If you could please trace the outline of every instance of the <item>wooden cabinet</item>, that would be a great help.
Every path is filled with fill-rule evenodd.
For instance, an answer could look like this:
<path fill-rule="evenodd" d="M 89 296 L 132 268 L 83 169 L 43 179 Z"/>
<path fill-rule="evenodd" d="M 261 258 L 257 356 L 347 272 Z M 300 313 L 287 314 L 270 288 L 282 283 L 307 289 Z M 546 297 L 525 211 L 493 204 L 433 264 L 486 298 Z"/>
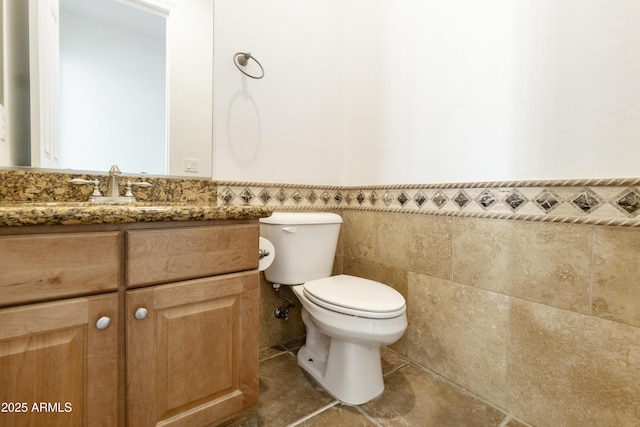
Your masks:
<path fill-rule="evenodd" d="M 107 226 L 48 227 L 45 233 L 2 231 L 0 238 L 0 401 L 7 412 L 0 412 L 0 425 L 59 426 L 210 426 L 225 422 L 256 402 L 258 397 L 258 244 L 259 228 L 257 220 L 231 222 L 164 224 L 127 224 Z"/>
<path fill-rule="evenodd" d="M 117 293 L 1 309 L 0 310 L 0 426 L 117 426 L 118 341 Z"/>
<path fill-rule="evenodd" d="M 130 288 L 152 284 L 156 285 L 126 291 L 127 418 L 129 426 L 195 426 L 208 425 L 226 418 L 257 402 L 258 380 L 258 253 L 259 227 L 255 223 L 213 227 L 181 228 L 166 230 L 134 230 L 125 232 L 125 283 Z"/>
<path fill-rule="evenodd" d="M 255 272 L 226 275 L 128 291 L 126 295 L 127 333 L 127 401 L 128 426 L 204 426 L 228 417 L 257 402 L 258 366 L 258 277 Z"/>
<path fill-rule="evenodd" d="M 0 306 L 12 305 L 50 299 L 57 299 L 94 293 L 117 290 L 120 269 L 120 233 L 112 231 L 98 232 L 62 233 L 27 235 L 14 235 L 0 236 Z"/>
<path fill-rule="evenodd" d="M 255 224 L 235 224 L 226 226 L 180 228 L 156 230 L 135 230 L 126 232 L 126 287 L 134 287 L 216 275 L 233 272 L 258 269 L 259 229 Z"/>

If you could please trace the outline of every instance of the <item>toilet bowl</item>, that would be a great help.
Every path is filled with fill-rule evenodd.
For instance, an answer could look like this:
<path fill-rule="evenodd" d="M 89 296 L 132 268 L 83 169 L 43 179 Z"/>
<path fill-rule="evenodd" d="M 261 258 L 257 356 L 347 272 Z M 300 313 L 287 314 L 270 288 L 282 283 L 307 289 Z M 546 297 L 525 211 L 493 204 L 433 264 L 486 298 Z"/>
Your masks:
<path fill-rule="evenodd" d="M 330 276 L 335 254 L 341 219 L 339 215 L 331 213 L 276 212 L 270 217 L 261 219 L 261 236 L 271 241 L 275 248 L 275 257 L 270 267 L 265 270 L 265 278 L 275 285 L 289 285 L 302 305 L 302 319 L 306 328 L 306 342 L 297 355 L 298 364 L 332 395 L 344 404 L 360 405 L 380 395 L 384 390 L 379 348 L 399 340 L 407 328 L 406 306 L 403 296 L 387 285 L 371 280 L 348 275 Z"/>
<path fill-rule="evenodd" d="M 384 391 L 384 387 L 379 350 L 381 346 L 392 344 L 402 336 L 407 327 L 406 308 L 402 296 L 392 289 L 380 283 L 347 275 L 341 275 L 306 283 L 291 288 L 303 306 L 302 319 L 306 327 L 306 343 L 299 351 L 297 356 L 298 364 L 310 374 L 313 378 L 338 400 L 348 405 L 359 405 L 377 397 Z M 358 285 L 378 288 L 379 293 L 386 293 L 395 304 L 388 304 L 388 310 L 384 311 L 382 303 L 376 311 L 366 311 L 366 305 L 360 309 L 353 305 L 349 307 L 322 301 L 322 306 L 308 297 L 314 297 L 304 290 L 308 286 L 322 281 L 322 285 L 331 285 L 335 282 L 339 286 L 348 287 L 352 285 Z M 403 301 L 398 307 L 397 300 Z"/>

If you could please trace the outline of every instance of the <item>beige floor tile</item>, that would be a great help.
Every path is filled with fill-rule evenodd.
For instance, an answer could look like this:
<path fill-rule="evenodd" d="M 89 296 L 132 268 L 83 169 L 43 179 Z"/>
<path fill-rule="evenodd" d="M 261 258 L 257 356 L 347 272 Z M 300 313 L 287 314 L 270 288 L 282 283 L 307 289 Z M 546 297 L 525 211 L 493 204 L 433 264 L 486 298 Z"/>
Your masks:
<path fill-rule="evenodd" d="M 260 378 L 259 401 L 255 409 L 258 416 L 258 426 L 273 427 L 285 426 L 329 404 L 334 400 L 298 367 L 295 357 L 289 353 L 285 353 L 279 356 L 260 362 Z"/>
<path fill-rule="evenodd" d="M 283 346 L 283 347 L 290 351 L 296 351 L 302 347 L 305 343 L 306 336 L 301 336 L 303 337 L 298 337 L 292 340 L 288 341 L 281 345 Z"/>
<path fill-rule="evenodd" d="M 464 393 L 458 388 L 429 372 L 410 363 L 395 351 L 383 348 L 381 352 L 386 386 L 383 395 L 369 403 L 356 408 L 338 404 L 308 377 L 297 364 L 291 353 L 281 353 L 261 362 L 260 400 L 244 427 L 267 426 L 286 426 L 293 423 L 304 426 L 350 427 L 354 426 L 371 427 L 390 426 L 431 426 L 498 427 L 506 416 L 502 412 Z M 511 427 L 525 427 L 525 425 L 512 420 L 507 425 Z"/>
<path fill-rule="evenodd" d="M 486 404 L 460 392 L 449 384 L 439 379 L 414 365 L 408 365 L 385 377 L 386 387 L 382 396 L 362 406 L 361 409 L 382 426 L 395 426 L 482 427 L 497 427 L 505 417 L 502 412 Z"/>
<path fill-rule="evenodd" d="M 521 422 L 517 420 L 511 419 L 502 426 L 504 427 L 527 427 L 530 425 Z"/>
<path fill-rule="evenodd" d="M 401 367 L 409 362 L 406 358 L 402 356 L 398 353 L 383 346 L 380 350 L 383 375 L 385 375 L 390 372 Z"/>
<path fill-rule="evenodd" d="M 297 425 L 304 427 L 376 427 L 376 425 L 372 422 L 356 408 L 342 405 L 336 404 L 311 418 Z"/>
<path fill-rule="evenodd" d="M 275 356 L 281 354 L 287 350 L 284 347 L 280 346 L 273 346 L 275 347 L 271 347 L 265 348 L 260 350 L 259 355 L 259 360 L 261 361 Z"/>

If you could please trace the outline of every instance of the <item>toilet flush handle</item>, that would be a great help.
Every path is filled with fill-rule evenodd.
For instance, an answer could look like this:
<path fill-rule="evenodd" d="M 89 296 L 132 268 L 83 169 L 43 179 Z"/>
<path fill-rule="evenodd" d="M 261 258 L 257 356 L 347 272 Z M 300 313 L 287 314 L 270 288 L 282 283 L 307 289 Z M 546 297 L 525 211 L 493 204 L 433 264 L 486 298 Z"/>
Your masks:
<path fill-rule="evenodd" d="M 296 233 L 297 229 L 296 227 L 283 227 L 283 229 L 282 230 L 289 233 Z"/>

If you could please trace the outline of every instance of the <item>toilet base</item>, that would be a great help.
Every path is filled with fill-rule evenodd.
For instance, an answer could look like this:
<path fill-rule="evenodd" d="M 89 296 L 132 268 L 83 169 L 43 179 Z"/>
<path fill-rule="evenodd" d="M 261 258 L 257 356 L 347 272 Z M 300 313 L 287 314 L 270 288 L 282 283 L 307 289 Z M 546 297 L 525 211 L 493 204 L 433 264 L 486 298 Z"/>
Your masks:
<path fill-rule="evenodd" d="M 379 396 L 384 390 L 380 353 L 378 346 L 370 346 L 360 343 L 347 342 L 322 336 L 327 340 L 326 346 L 314 346 L 307 336 L 307 344 L 299 350 L 297 357 L 298 364 L 316 380 L 325 390 L 342 403 L 349 405 L 361 405 Z M 322 347 L 326 347 L 326 351 L 322 351 Z"/>

